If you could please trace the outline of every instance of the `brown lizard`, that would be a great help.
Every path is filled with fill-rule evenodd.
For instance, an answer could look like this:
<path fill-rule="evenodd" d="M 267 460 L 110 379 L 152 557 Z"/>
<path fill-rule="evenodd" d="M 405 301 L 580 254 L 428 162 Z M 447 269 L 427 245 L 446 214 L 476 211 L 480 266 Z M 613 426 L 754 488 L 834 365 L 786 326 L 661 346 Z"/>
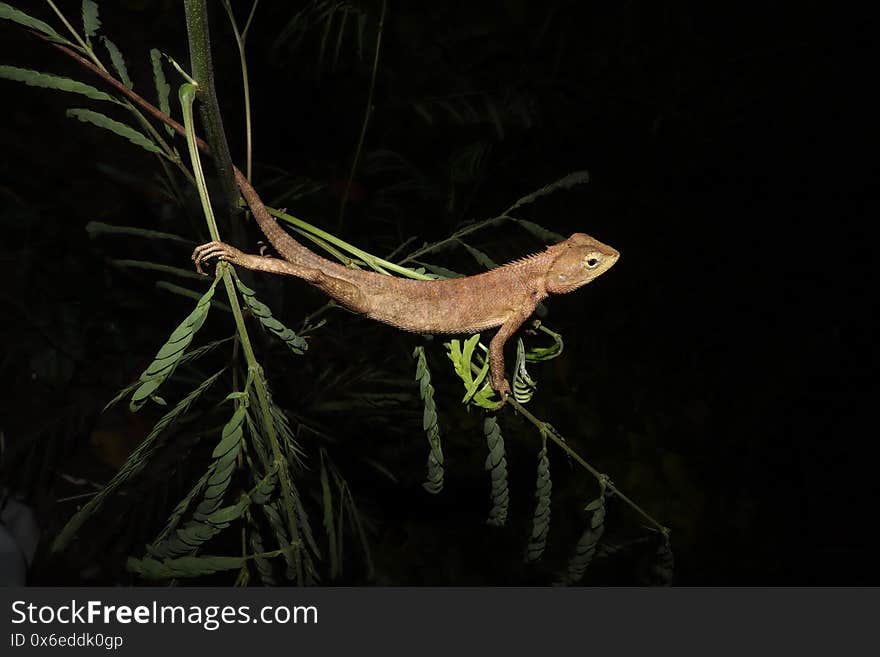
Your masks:
<path fill-rule="evenodd" d="M 577 233 L 546 250 L 477 275 L 460 278 L 429 281 L 405 279 L 347 267 L 320 257 L 295 241 L 270 218 L 273 228 L 264 231 L 282 255 L 284 259 L 246 254 L 222 242 L 211 242 L 197 247 L 192 257 L 199 272 L 206 260 L 215 257 L 244 268 L 297 277 L 307 281 L 344 306 L 366 316 L 401 329 L 422 333 L 473 333 L 500 326 L 490 343 L 489 353 L 491 385 L 499 394 L 503 403 L 511 388 L 504 375 L 503 348 L 506 342 L 531 315 L 539 302 L 553 294 L 568 293 L 586 284 L 609 269 L 620 256 L 616 250 L 583 233 Z M 278 239 L 278 231 L 299 247 L 291 250 L 288 240 Z"/>
<path fill-rule="evenodd" d="M 617 251 L 585 234 L 577 233 L 544 251 L 475 276 L 437 281 L 417 281 L 347 268 L 319 256 L 292 238 L 270 215 L 256 192 L 242 172 L 234 167 L 235 180 L 256 221 L 269 241 L 283 259 L 249 255 L 221 242 L 212 242 L 196 248 L 193 257 L 198 270 L 207 258 L 216 257 L 246 268 L 299 277 L 314 285 L 346 307 L 388 324 L 407 330 L 428 333 L 470 333 L 501 326 L 489 345 L 491 384 L 504 400 L 511 388 L 504 376 L 503 348 L 506 341 L 532 313 L 539 302 L 549 295 L 570 292 L 586 284 L 609 269 L 620 258 Z M 103 79 L 121 94 L 180 134 L 187 135 L 184 127 L 103 70 L 63 45 L 54 43 L 55 47 Z M 212 153 L 207 143 L 196 137 L 197 147 L 207 154 Z"/>

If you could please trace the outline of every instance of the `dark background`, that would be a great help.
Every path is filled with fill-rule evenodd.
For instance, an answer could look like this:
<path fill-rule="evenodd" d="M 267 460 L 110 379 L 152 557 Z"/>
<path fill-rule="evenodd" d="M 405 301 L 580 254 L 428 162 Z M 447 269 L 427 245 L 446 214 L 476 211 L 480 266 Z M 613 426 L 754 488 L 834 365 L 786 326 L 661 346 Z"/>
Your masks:
<path fill-rule="evenodd" d="M 369 251 L 383 256 L 412 235 L 420 242 L 442 239 L 463 223 L 496 215 L 516 199 L 574 170 L 590 170 L 591 183 L 531 205 L 522 216 L 560 233 L 587 232 L 622 251 L 621 260 L 610 273 L 572 296 L 550 300 L 546 323 L 565 337 L 564 356 L 534 370 L 542 384 L 533 409 L 672 532 L 676 584 L 877 584 L 871 537 L 876 497 L 873 461 L 874 327 L 857 316 L 870 310 L 876 289 L 868 208 L 867 109 L 855 101 L 873 29 L 868 20 L 777 4 L 522 2 L 390 3 L 364 157 L 342 225 L 336 213 L 361 126 L 379 6 L 367 2 L 362 59 L 354 32 L 343 33 L 335 63 L 337 23 L 320 58 L 324 22 L 309 25 L 298 44 L 277 38 L 295 10 L 283 2 L 261 2 L 248 42 L 258 189 L 271 202 Z M 149 417 L 97 416 L 105 402 L 140 371 L 193 303 L 155 287 L 155 274 L 113 267 L 113 258 L 141 258 L 188 268 L 188 249 L 126 237 L 90 240 L 83 227 L 91 220 L 165 230 L 198 242 L 206 238 L 193 198 L 187 215 L 158 191 L 156 163 L 134 145 L 64 117 L 65 107 L 90 105 L 79 99 L 0 80 L 0 220 L 2 224 L 2 427 L 6 443 L 4 476 L 31 502 L 50 537 L 75 509 L 70 478 L 105 482 L 149 426 Z M 279 404 L 317 433 L 301 432 L 305 447 L 331 446 L 368 521 L 377 575 L 368 580 L 352 565 L 345 583 L 420 584 L 545 583 L 576 542 L 592 482 L 553 448 L 554 514 L 545 566 L 524 568 L 520 562 L 530 522 L 537 436 L 510 413 L 503 417 L 512 487 L 511 525 L 500 532 L 484 526 L 488 480 L 481 468 L 484 448 L 475 413 L 464 413 L 439 340 L 427 343 L 437 387 L 447 462 L 447 489 L 435 498 L 420 489 L 427 452 L 417 395 L 390 408 L 364 410 L 356 394 L 384 379 L 412 380 L 411 348 L 424 340 L 336 311 L 302 360 L 274 350 L 265 362 Z M 120 567 L 125 554 L 138 554 L 179 496 L 172 490 L 141 495 L 143 513 L 120 501 L 65 559 L 40 556 L 31 581 L 42 584 L 131 581 Z M 104 29 L 124 52 L 138 91 L 153 99 L 148 50 L 153 46 L 187 62 L 182 10 L 173 2 L 103 3 Z M 239 59 L 220 5 L 212 8 L 215 66 L 226 128 L 236 163 L 244 162 Z M 62 73 L 95 83 L 48 46 L 7 23 L 0 26 L 0 63 Z M 281 319 L 293 327 L 324 301 L 303 283 L 249 278 Z M 597 559 L 586 582 L 629 585 L 649 581 L 645 550 Z M 480 232 L 472 243 L 502 262 L 541 248 L 541 243 L 510 224 Z M 629 509 L 610 505 L 606 537 L 622 545 L 646 534 Z M 432 262 L 474 274 L 480 268 L 460 248 L 433 257 Z M 264 184 L 279 172 L 312 192 L 295 199 Z M 179 462 L 174 475 L 185 483 L 203 471 Z M 57 26 L 43 5 L 13 3 Z M 382 478 L 364 459 L 382 463 L 399 481 Z M 243 249 L 255 252 L 258 235 L 250 230 Z M 29 453 L 27 467 L 12 457 Z"/>

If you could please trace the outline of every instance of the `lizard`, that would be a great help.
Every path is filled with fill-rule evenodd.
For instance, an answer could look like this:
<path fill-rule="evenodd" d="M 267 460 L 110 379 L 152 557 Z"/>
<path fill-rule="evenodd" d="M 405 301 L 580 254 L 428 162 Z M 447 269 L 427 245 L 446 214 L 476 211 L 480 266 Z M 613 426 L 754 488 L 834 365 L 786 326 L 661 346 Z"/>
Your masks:
<path fill-rule="evenodd" d="M 214 241 L 197 247 L 192 256 L 198 271 L 207 259 L 215 257 L 249 269 L 299 277 L 317 287 L 345 307 L 401 329 L 426 333 L 470 333 L 500 326 L 489 345 L 490 383 L 504 402 L 511 388 L 504 375 L 503 347 L 506 342 L 529 317 L 540 302 L 551 294 L 562 294 L 576 290 L 608 270 L 619 258 L 618 251 L 583 233 L 577 233 L 543 251 L 474 276 L 447 280 L 415 281 L 345 267 L 321 257 L 292 238 L 272 217 L 248 179 L 238 168 L 232 167 L 235 181 L 257 224 L 281 258 L 250 255 L 222 242 Z M 181 135 L 188 133 L 183 126 L 109 74 L 62 44 L 52 43 L 55 47 L 104 80 L 118 92 Z M 211 156 L 211 149 L 205 141 L 196 137 L 197 149 Z"/>
<path fill-rule="evenodd" d="M 585 285 L 612 267 L 619 258 L 618 251 L 583 233 L 576 233 L 543 251 L 473 276 L 438 280 L 413 280 L 347 267 L 321 257 L 295 241 L 269 216 L 273 227 L 264 227 L 261 219 L 256 220 L 283 258 L 247 254 L 218 240 L 196 247 L 192 257 L 200 274 L 206 260 L 217 258 L 247 269 L 297 277 L 311 284 L 343 306 L 377 321 L 411 332 L 451 334 L 474 333 L 500 326 L 489 345 L 490 384 L 504 403 L 511 389 L 504 373 L 503 349 L 506 342 L 532 314 L 539 303 L 551 294 L 569 293 Z"/>

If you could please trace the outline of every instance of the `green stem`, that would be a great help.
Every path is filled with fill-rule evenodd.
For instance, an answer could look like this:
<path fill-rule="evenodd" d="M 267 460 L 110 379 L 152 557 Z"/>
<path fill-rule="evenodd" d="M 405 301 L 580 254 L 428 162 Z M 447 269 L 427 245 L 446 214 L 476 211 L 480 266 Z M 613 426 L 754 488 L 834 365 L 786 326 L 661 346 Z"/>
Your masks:
<path fill-rule="evenodd" d="M 232 26 L 239 54 L 242 77 L 245 118 L 246 160 L 246 176 L 248 181 L 252 181 L 252 130 L 251 107 L 249 89 L 249 80 L 245 46 L 246 34 L 254 15 L 259 0 L 254 0 L 253 4 L 244 29 L 239 31 L 229 0 L 223 0 L 223 4 Z"/>
<path fill-rule="evenodd" d="M 540 420 L 536 417 L 521 404 L 509 396 L 506 403 L 510 405 L 526 419 L 536 427 L 542 435 L 542 439 L 548 437 L 577 463 L 604 484 L 606 488 L 614 494 L 646 520 L 649 524 L 655 528 L 668 540 L 670 530 L 661 524 L 615 486 L 607 475 L 602 473 L 589 463 L 574 450 L 567 443 L 549 423 Z M 475 374 L 479 374 L 480 368 L 471 362 L 471 369 Z"/>
<path fill-rule="evenodd" d="M 415 261 L 423 255 L 437 251 L 456 243 L 464 236 L 490 226 L 504 221 L 509 218 L 502 214 L 501 216 L 494 217 L 466 226 L 447 238 L 431 244 L 428 244 L 412 252 L 398 262 L 402 264 Z"/>
<path fill-rule="evenodd" d="M 324 240 L 358 257 L 377 272 L 385 274 L 392 272 L 411 278 L 421 280 L 433 280 L 433 277 L 415 271 L 371 254 L 342 240 L 334 235 L 327 232 L 289 214 L 267 207 L 267 210 L 271 215 Z"/>
<path fill-rule="evenodd" d="M 287 461 L 282 452 L 269 406 L 268 395 L 262 369 L 257 360 L 247 330 L 235 286 L 227 264 L 221 261 L 222 276 L 235 322 L 242 351 L 253 379 L 263 424 L 266 429 L 281 483 L 281 491 L 287 518 L 291 544 L 298 543 L 298 531 Z M 194 131 L 192 107 L 195 96 L 195 87 L 188 83 L 181 87 L 180 95 L 186 129 L 187 141 L 195 177 L 209 232 L 213 240 L 219 240 L 220 236 L 208 196 Z M 300 552 L 296 548 L 294 555 L 298 583 L 302 582 L 302 564 Z"/>
<path fill-rule="evenodd" d="M 387 0 L 382 0 L 380 17 L 377 29 L 377 37 L 367 101 L 358 142 L 350 172 L 340 204 L 336 231 L 340 232 L 342 228 L 345 209 L 353 180 L 357 171 L 369 122 L 373 109 L 373 100 L 378 68 L 379 59 L 387 5 Z"/>

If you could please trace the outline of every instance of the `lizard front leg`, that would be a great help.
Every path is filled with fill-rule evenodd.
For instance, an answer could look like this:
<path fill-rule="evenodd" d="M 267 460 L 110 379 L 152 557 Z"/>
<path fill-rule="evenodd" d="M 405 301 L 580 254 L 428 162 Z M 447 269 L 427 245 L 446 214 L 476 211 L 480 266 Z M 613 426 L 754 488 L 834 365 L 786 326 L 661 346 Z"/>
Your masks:
<path fill-rule="evenodd" d="M 247 269 L 297 277 L 313 283 L 317 280 L 320 274 L 319 270 L 298 266 L 282 259 L 246 254 L 234 247 L 220 241 L 213 241 L 199 246 L 194 250 L 192 258 L 199 273 L 204 274 L 202 266 L 209 259 L 216 258 Z"/>
<path fill-rule="evenodd" d="M 500 396 L 503 404 L 511 390 L 510 384 L 505 377 L 504 357 L 503 350 L 506 342 L 521 326 L 531 315 L 537 305 L 526 303 L 515 311 L 502 325 L 490 342 L 489 352 L 490 366 L 490 377 L 492 386 Z"/>

